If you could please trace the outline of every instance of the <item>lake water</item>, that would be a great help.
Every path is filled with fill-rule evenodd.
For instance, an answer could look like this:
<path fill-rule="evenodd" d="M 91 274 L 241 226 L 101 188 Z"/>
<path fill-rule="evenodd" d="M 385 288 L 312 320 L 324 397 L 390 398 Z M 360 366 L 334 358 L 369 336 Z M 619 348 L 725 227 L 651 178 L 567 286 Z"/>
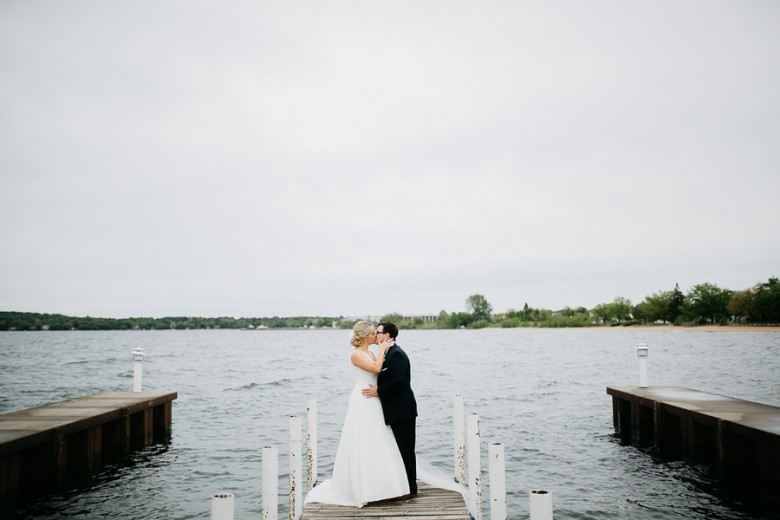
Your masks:
<path fill-rule="evenodd" d="M 480 413 L 483 477 L 487 484 L 487 446 L 500 441 L 505 448 L 509 518 L 528 518 L 528 490 L 545 489 L 553 493 L 555 519 L 757 519 L 744 505 L 719 495 L 705 468 L 684 463 L 659 461 L 646 451 L 623 445 L 613 434 L 611 399 L 605 387 L 638 384 L 637 342 L 649 344 L 648 377 L 650 385 L 675 385 L 780 406 L 780 332 L 701 332 L 681 330 L 591 329 L 485 329 L 481 330 L 401 331 L 398 341 L 411 357 L 414 389 L 419 402 L 418 454 L 450 474 L 453 470 L 452 401 L 456 392 L 464 396 L 467 413 Z M 211 494 L 224 491 L 235 493 L 236 519 L 258 518 L 261 505 L 261 446 L 279 447 L 280 495 L 286 492 L 289 415 L 305 415 L 307 399 L 319 401 L 319 476 L 329 477 L 351 381 L 348 363 L 349 330 L 277 331 L 204 331 L 48 332 L 0 332 L 0 414 L 106 390 L 131 390 L 133 374 L 132 349 L 145 348 L 144 390 L 179 392 L 173 407 L 173 432 L 170 442 L 135 451 L 125 462 L 104 468 L 87 486 L 43 499 L 15 511 L 12 518 L 47 519 L 64 518 L 209 519 Z M 287 516 L 287 496 L 280 496 L 280 519 Z M 489 518 L 489 488 L 485 488 L 484 515 Z"/>

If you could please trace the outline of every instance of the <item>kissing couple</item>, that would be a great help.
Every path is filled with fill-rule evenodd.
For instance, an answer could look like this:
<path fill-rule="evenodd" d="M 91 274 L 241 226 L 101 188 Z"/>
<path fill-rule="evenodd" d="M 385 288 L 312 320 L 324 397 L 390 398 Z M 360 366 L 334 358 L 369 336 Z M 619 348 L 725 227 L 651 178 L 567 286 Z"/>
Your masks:
<path fill-rule="evenodd" d="M 371 502 L 386 500 L 405 500 L 417 497 L 417 480 L 415 446 L 415 434 L 417 406 L 411 386 L 411 371 L 408 356 L 395 341 L 398 335 L 398 328 L 393 322 L 382 322 L 375 326 L 366 320 L 354 324 L 351 343 L 354 349 L 350 356 L 355 383 L 349 397 L 345 418 L 331 478 L 314 487 L 308 494 L 305 501 L 359 507 Z M 368 346 L 378 344 L 378 350 L 375 355 Z"/>

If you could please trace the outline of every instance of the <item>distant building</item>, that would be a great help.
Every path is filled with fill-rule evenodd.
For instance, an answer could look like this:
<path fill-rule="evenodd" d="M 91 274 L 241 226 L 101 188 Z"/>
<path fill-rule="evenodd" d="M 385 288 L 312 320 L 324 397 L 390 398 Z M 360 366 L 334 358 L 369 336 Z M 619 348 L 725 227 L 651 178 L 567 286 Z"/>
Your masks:
<path fill-rule="evenodd" d="M 424 323 L 432 323 L 438 321 L 438 315 L 415 315 L 411 316 L 403 316 L 403 321 L 414 321 L 421 318 Z"/>

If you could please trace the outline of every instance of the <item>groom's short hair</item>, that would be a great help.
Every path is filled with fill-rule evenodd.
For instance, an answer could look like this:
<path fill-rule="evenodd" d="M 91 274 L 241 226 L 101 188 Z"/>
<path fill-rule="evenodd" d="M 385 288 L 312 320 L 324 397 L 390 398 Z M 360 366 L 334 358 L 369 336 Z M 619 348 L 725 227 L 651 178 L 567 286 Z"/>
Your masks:
<path fill-rule="evenodd" d="M 383 332 L 389 334 L 391 338 L 396 339 L 398 335 L 399 330 L 396 324 L 392 322 L 388 321 L 389 322 L 382 322 L 377 325 L 382 326 Z"/>

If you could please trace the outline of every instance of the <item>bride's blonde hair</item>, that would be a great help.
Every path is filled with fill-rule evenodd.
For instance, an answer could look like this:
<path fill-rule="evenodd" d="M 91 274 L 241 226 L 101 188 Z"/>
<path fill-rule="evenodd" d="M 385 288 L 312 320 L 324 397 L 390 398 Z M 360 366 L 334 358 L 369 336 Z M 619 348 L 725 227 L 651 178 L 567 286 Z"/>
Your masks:
<path fill-rule="evenodd" d="M 366 337 L 367 338 L 372 332 L 374 327 L 372 323 L 367 321 L 359 321 L 352 326 L 353 333 L 351 343 L 354 347 L 358 347 Z"/>

